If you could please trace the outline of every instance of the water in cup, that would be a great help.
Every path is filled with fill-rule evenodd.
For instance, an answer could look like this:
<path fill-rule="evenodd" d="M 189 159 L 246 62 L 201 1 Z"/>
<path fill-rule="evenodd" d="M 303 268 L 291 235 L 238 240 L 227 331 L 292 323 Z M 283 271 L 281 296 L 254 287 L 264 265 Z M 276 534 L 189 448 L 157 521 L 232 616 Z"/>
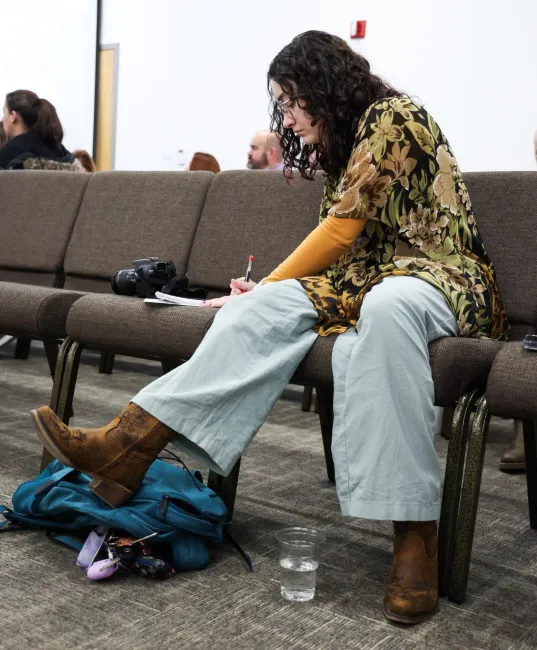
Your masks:
<path fill-rule="evenodd" d="M 279 545 L 279 554 L 281 594 L 286 600 L 301 602 L 312 600 L 315 594 L 316 574 L 319 564 L 320 546 L 324 539 L 324 535 L 316 530 L 308 528 L 293 527 L 281 530 L 276 535 Z"/>
<path fill-rule="evenodd" d="M 319 563 L 312 559 L 307 559 L 288 557 L 280 559 L 280 573 L 281 595 L 287 600 L 303 602 L 313 599 L 315 593 L 316 577 L 316 573 Z"/>

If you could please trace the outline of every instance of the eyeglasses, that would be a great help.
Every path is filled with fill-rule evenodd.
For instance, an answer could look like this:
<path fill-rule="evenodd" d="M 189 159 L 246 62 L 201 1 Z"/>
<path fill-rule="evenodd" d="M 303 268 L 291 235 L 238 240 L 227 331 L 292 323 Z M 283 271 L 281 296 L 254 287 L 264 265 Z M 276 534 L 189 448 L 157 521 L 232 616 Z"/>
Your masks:
<path fill-rule="evenodd" d="M 298 97 L 291 97 L 284 102 L 278 100 L 274 100 L 274 104 L 276 108 L 277 108 L 281 111 L 283 115 L 287 115 L 291 113 L 295 106 Z"/>

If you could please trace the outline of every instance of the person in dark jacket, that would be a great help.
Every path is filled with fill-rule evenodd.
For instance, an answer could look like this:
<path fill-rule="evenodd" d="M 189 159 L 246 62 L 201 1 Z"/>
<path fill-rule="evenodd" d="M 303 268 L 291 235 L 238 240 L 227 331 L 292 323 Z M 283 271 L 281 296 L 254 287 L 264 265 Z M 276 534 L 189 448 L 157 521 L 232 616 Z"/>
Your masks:
<path fill-rule="evenodd" d="M 0 169 L 45 169 L 50 160 L 55 169 L 68 168 L 75 168 L 73 155 L 62 145 L 63 130 L 54 106 L 49 101 L 40 98 L 33 92 L 26 90 L 17 90 L 6 95 L 3 111 L 3 125 L 8 141 L 0 151 Z"/>

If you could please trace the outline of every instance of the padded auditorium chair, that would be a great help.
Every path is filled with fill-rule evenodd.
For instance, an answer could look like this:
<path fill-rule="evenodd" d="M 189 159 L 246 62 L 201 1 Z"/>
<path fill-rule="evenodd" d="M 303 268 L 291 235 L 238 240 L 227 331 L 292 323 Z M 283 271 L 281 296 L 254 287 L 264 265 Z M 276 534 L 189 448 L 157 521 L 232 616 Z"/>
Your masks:
<path fill-rule="evenodd" d="M 240 274 L 250 252 L 256 256 L 255 278 L 260 279 L 297 245 L 315 224 L 322 183 L 298 180 L 290 185 L 278 176 L 259 172 L 224 172 L 214 177 L 205 200 L 188 259 L 187 271 L 193 284 L 221 292 L 227 289 L 229 278 Z M 435 388 L 435 401 L 438 406 L 455 408 L 445 476 L 439 536 L 440 592 L 461 603 L 465 598 L 488 419 L 485 394 L 488 376 L 497 356 L 509 343 L 484 339 L 444 338 L 430 345 L 430 359 Z M 81 350 L 86 345 L 134 356 L 153 356 L 186 360 L 192 356 L 211 323 L 213 314 L 204 308 L 154 308 L 136 299 L 118 296 L 91 294 L 78 299 L 70 310 L 66 326 L 67 336 L 56 372 L 53 397 L 58 415 L 64 419 L 71 408 Z M 537 173 L 473 173 L 465 176 L 486 247 L 495 265 L 504 304 L 513 327 L 512 336 L 516 338 L 533 329 L 537 311 L 529 280 L 537 270 L 532 246 L 525 246 L 532 227 L 537 189 Z M 295 373 L 292 383 L 315 387 L 329 480 L 334 480 L 331 452 L 333 387 L 331 357 L 335 336 L 318 339 Z M 240 460 L 227 478 L 210 473 L 209 483 L 221 494 L 232 514 L 240 466 Z M 469 420 L 475 411 L 472 428 Z M 107 232 L 100 233 L 105 241 Z"/>
<path fill-rule="evenodd" d="M 54 373 L 58 351 L 58 339 L 66 338 L 65 324 L 69 308 L 82 294 L 76 291 L 60 291 L 64 281 L 63 270 L 64 257 L 78 212 L 89 178 L 84 174 L 69 172 L 59 173 L 46 171 L 0 171 L 0 178 L 0 305 L 0 333 L 18 338 L 16 357 L 26 358 L 32 337 L 43 340 L 51 373 Z"/>

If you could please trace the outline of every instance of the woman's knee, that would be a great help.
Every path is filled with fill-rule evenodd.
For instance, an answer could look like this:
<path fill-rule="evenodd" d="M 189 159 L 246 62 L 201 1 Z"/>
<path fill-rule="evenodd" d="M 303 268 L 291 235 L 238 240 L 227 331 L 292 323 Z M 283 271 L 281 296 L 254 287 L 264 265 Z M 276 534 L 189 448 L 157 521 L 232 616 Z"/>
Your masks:
<path fill-rule="evenodd" d="M 359 321 L 362 327 L 366 324 L 370 324 L 378 331 L 389 329 L 399 329 L 407 327 L 409 320 L 415 320 L 419 317 L 421 280 L 415 278 L 399 277 L 391 277 L 384 280 L 372 288 L 365 296 L 361 310 Z"/>
<path fill-rule="evenodd" d="M 221 326 L 225 324 L 233 325 L 244 320 L 247 311 L 251 311 L 251 305 L 248 304 L 247 295 L 244 295 L 230 301 L 221 308 L 218 311 L 213 322 L 218 322 Z"/>
<path fill-rule="evenodd" d="M 260 289 L 253 292 L 248 292 L 230 301 L 220 308 L 214 319 L 214 323 L 220 331 L 228 329 L 235 331 L 239 330 L 244 333 L 249 332 L 253 337 L 261 326 L 263 321 L 262 314 L 266 308 Z"/>

